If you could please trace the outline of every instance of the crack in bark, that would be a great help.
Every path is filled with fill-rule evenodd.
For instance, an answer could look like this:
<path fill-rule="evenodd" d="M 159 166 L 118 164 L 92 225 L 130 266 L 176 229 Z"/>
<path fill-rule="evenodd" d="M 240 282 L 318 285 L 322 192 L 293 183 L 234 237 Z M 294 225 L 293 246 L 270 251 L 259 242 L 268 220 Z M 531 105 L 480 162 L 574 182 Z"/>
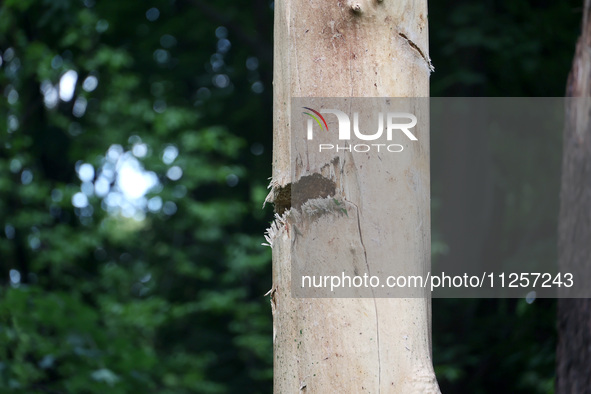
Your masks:
<path fill-rule="evenodd" d="M 424 53 L 417 44 L 416 44 L 411 40 L 404 34 L 402 33 L 398 33 L 399 36 L 406 40 L 407 43 L 414 49 L 418 52 L 420 56 L 424 59 L 428 66 L 430 71 L 434 71 L 434 68 L 429 57 L 424 54 Z"/>
<path fill-rule="evenodd" d="M 371 290 L 372 292 L 374 305 L 376 326 L 376 338 L 378 361 L 378 393 L 381 393 L 381 353 L 379 331 L 379 320 L 378 315 L 377 304 L 373 287 Z M 368 261 L 367 255 L 367 251 L 363 241 L 362 231 L 360 221 L 360 211 L 358 206 L 354 203 L 348 200 L 344 199 L 344 200 L 352 205 L 356 208 L 357 216 L 357 223 L 360 241 L 363 251 L 368 275 L 371 276 L 370 267 Z"/>

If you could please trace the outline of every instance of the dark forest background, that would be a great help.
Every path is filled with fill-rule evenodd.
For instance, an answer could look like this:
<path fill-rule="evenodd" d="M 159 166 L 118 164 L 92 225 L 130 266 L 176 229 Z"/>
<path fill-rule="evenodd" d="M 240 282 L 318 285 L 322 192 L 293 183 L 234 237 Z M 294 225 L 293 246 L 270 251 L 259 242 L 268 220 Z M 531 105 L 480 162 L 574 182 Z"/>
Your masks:
<path fill-rule="evenodd" d="M 261 245 L 273 208 L 261 209 L 271 171 L 272 123 L 272 1 L 186 0 L 121 1 L 111 0 L 4 0 L 0 6 L 0 314 L 0 393 L 269 393 L 272 389 L 272 332 L 269 299 L 263 296 L 271 287 L 270 249 Z M 457 259 L 510 263 L 514 261 L 555 261 L 559 188 L 561 131 L 545 135 L 509 135 L 501 131 L 470 136 L 432 136 L 433 260 Z M 430 51 L 435 70 L 431 78 L 432 96 L 563 96 L 581 22 L 581 0 L 430 1 Z M 433 354 L 437 377 L 444 392 L 497 393 L 553 393 L 556 338 L 556 301 L 515 299 L 437 299 L 433 301 Z"/>

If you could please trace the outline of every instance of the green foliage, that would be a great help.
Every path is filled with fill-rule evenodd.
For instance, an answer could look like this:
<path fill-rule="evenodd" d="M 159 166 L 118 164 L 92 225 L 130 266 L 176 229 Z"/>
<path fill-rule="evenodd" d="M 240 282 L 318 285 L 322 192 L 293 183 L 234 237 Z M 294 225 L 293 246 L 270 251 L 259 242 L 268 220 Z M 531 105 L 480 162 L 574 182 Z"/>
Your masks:
<path fill-rule="evenodd" d="M 556 261 L 557 225 L 562 133 L 558 130 L 523 130 L 522 134 L 492 129 L 464 136 L 462 144 L 450 135 L 432 134 L 433 261 L 467 258 L 471 266 L 503 267 L 509 271 L 516 263 L 532 267 L 549 266 Z M 580 1 L 489 1 L 477 2 L 458 0 L 450 2 L 430 2 L 430 49 L 435 71 L 431 77 L 432 96 L 441 96 L 562 97 L 564 92 L 582 19 Z M 436 373 L 443 392 L 491 393 L 495 392 L 528 393 L 553 393 L 556 340 L 556 301 L 539 299 L 529 305 L 525 300 L 433 299 L 433 354 Z M 470 223 L 455 244 L 450 238 L 450 228 L 459 227 L 459 223 Z M 454 207 L 453 199 L 459 199 L 466 204 L 458 204 L 452 215 L 444 215 Z M 448 164 L 465 154 L 454 166 Z M 451 217 L 454 222 L 445 228 Z"/>
<path fill-rule="evenodd" d="M 41 2 L 7 1 L 0 7 L 0 82 L 4 96 L 0 105 L 0 123 L 9 127 L 1 136 L 0 159 L 1 274 L 0 301 L 0 392 L 141 393 L 236 393 L 248 385 L 252 392 L 269 392 L 271 379 L 271 325 L 269 304 L 263 295 L 270 287 L 270 251 L 260 246 L 265 223 L 260 198 L 270 172 L 270 152 L 259 153 L 270 145 L 270 119 L 251 83 L 268 83 L 263 74 L 271 67 L 264 58 L 258 60 L 260 68 L 247 69 L 244 63 L 261 49 L 239 44 L 241 36 L 220 26 L 227 20 L 204 19 L 201 8 L 189 2 L 104 2 L 66 0 Z M 156 177 L 158 184 L 125 206 L 125 187 L 133 194 L 139 174 Z M 60 82 L 71 69 L 78 75 L 71 100 L 59 98 Z M 135 168 L 135 180 L 124 177 L 125 162 Z M 90 179 L 82 179 L 80 165 L 93 166 Z M 240 23 L 251 34 L 251 18 Z M 271 9 L 263 6 L 268 24 Z M 249 150 L 257 143 L 256 155 Z"/>
<path fill-rule="evenodd" d="M 446 2 L 429 2 L 429 21 L 431 57 L 435 68 L 432 78 L 432 96 L 489 96 L 493 97 L 564 96 L 566 80 L 574 52 L 575 43 L 581 24 L 581 1 L 573 0 L 550 1 L 546 0 L 533 2 L 524 0 L 482 1 L 455 0 Z"/>

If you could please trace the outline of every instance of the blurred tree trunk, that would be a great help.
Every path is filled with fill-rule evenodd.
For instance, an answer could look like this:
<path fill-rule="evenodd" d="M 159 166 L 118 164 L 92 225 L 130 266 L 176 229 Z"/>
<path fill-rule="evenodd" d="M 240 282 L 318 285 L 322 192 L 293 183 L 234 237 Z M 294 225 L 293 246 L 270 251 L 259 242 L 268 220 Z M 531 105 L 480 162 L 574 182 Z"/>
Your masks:
<path fill-rule="evenodd" d="M 279 190 L 284 190 L 299 179 L 291 179 L 290 149 L 291 97 L 428 97 L 431 66 L 428 54 L 427 0 L 382 1 L 378 0 L 324 1 L 286 0 L 275 2 L 274 105 L 273 188 L 268 199 L 274 202 L 279 213 L 277 201 Z M 274 321 L 274 393 L 347 393 L 352 392 L 439 393 L 431 361 L 431 302 L 429 297 L 411 299 L 381 298 L 357 298 L 341 299 L 292 297 L 290 248 L 296 236 L 306 239 L 308 229 L 298 236 L 298 230 L 288 223 L 276 222 L 273 237 L 273 287 L 270 292 Z M 411 267 L 430 263 L 430 237 L 428 132 L 420 149 L 411 147 L 412 164 L 426 184 L 418 197 L 404 181 L 377 179 L 369 181 L 371 189 L 388 191 L 393 196 L 400 196 L 405 202 L 417 198 L 428 207 L 407 223 L 384 223 L 384 228 L 403 227 L 416 246 L 411 256 L 395 263 Z M 343 195 L 350 201 L 363 200 L 366 204 L 358 209 L 359 233 L 355 234 L 339 231 L 339 236 L 330 240 L 347 249 L 359 241 L 361 230 L 368 222 L 368 216 L 380 216 L 374 196 L 362 191 L 361 196 Z M 409 244 L 400 234 L 388 233 L 391 243 L 378 246 L 366 245 L 366 255 L 392 253 L 395 244 Z M 343 179 L 352 185 L 357 180 Z M 358 168 L 353 168 L 348 174 L 355 174 Z M 323 233 L 328 244 L 330 234 Z M 350 166 L 360 166 L 351 161 Z"/>
<path fill-rule="evenodd" d="M 589 119 L 591 108 L 589 97 L 591 97 L 591 0 L 585 0 L 584 4 L 582 33 L 577 43 L 575 56 L 567 85 L 567 97 L 583 97 L 587 98 L 567 105 L 565 127 L 563 141 L 563 159 L 558 249 L 559 267 L 561 272 L 576 272 L 575 280 L 588 280 L 591 276 L 591 123 Z M 558 335 L 556 392 L 560 394 L 581 393 L 591 393 L 591 299 L 558 299 Z"/>

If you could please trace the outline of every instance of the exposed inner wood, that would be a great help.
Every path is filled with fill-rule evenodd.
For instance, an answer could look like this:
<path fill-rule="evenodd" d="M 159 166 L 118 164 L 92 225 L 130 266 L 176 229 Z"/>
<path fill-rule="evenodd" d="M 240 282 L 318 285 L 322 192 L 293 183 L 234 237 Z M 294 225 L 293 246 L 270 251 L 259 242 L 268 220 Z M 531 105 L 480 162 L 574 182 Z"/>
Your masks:
<path fill-rule="evenodd" d="M 335 182 L 322 176 L 316 173 L 304 176 L 299 180 L 293 184 L 278 187 L 275 191 L 275 195 L 274 202 L 275 212 L 281 215 L 287 210 L 291 208 L 300 209 L 303 204 L 307 201 L 313 199 L 330 197 L 335 195 L 336 187 Z"/>

